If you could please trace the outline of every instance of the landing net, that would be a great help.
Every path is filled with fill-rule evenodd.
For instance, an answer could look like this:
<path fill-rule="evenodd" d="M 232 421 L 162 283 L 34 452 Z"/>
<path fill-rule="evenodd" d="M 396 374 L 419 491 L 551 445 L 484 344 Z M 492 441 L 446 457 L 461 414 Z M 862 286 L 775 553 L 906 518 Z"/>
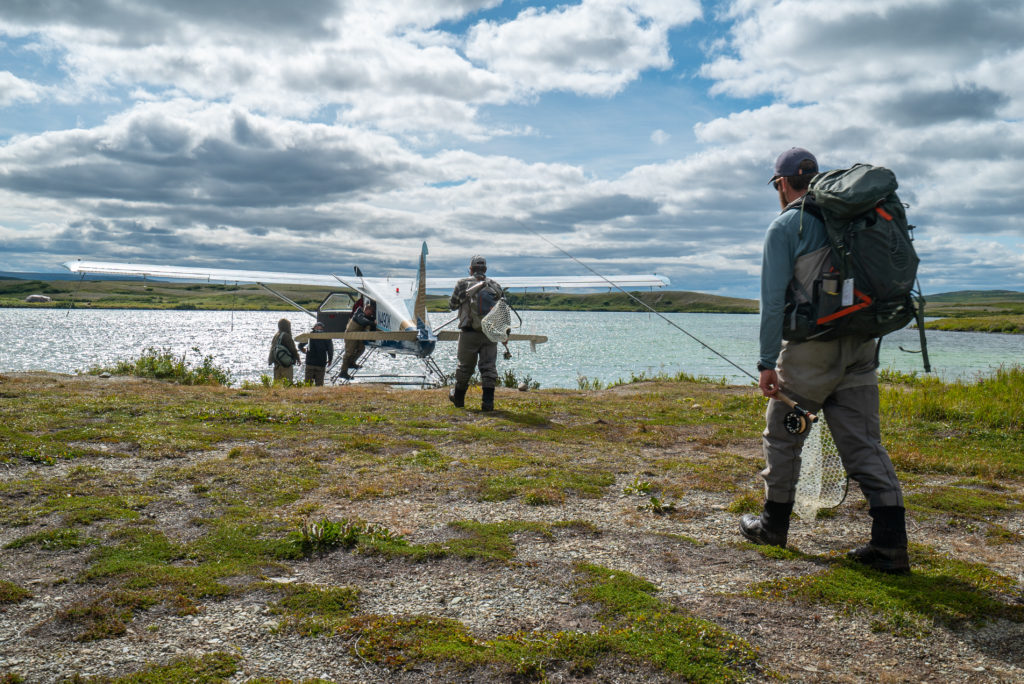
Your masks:
<path fill-rule="evenodd" d="M 819 509 L 837 507 L 845 498 L 847 487 L 847 477 L 830 430 L 828 429 L 823 412 L 818 412 L 818 419 L 812 426 L 804 443 L 801 455 L 801 466 L 795 495 L 794 512 L 804 521 L 814 520 Z"/>
<path fill-rule="evenodd" d="M 493 307 L 481 320 L 481 329 L 488 339 L 495 343 L 499 342 L 503 343 L 507 342 L 511 329 L 512 318 L 511 309 L 503 297 Z"/>

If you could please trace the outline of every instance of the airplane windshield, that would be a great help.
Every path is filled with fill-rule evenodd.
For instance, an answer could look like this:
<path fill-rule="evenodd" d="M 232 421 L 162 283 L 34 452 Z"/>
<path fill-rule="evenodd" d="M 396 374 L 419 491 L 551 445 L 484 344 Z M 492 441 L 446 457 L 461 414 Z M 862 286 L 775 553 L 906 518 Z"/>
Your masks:
<path fill-rule="evenodd" d="M 319 306 L 317 310 L 328 312 L 350 312 L 356 300 L 349 293 L 341 292 L 336 292 L 328 295 Z"/>

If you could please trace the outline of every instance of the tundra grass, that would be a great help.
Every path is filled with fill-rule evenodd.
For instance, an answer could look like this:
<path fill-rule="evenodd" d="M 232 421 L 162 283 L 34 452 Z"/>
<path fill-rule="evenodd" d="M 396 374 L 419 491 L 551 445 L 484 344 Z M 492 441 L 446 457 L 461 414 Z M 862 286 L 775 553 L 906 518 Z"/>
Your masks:
<path fill-rule="evenodd" d="M 933 377 L 905 379 L 905 384 L 882 387 L 881 394 L 883 438 L 898 468 L 921 472 L 935 472 L 995 479 L 1024 477 L 1024 403 L 1019 398 L 1024 395 L 1024 365 L 1000 368 L 974 382 L 944 383 Z"/>
<path fill-rule="evenodd" d="M 22 536 L 4 545 L 5 549 L 16 549 L 28 547 L 36 547 L 46 550 L 61 550 L 76 549 L 88 546 L 99 544 L 101 540 L 83 535 L 78 529 L 70 528 L 60 528 Z"/>
<path fill-rule="evenodd" d="M 288 535 L 288 542 L 303 555 L 322 554 L 337 549 L 351 549 L 363 553 L 376 554 L 391 558 L 405 558 L 417 561 L 447 557 L 511 563 L 515 556 L 515 544 L 512 536 L 522 533 L 531 533 L 553 539 L 555 531 L 564 530 L 585 534 L 598 534 L 593 526 L 583 521 L 538 522 L 524 521 L 505 521 L 486 523 L 471 520 L 453 521 L 448 526 L 458 535 L 446 541 L 421 544 L 411 543 L 402 536 L 393 533 L 385 527 L 360 520 L 334 520 L 324 519 L 317 523 L 304 522 L 299 530 Z"/>
<path fill-rule="evenodd" d="M 89 554 L 88 566 L 76 580 L 94 594 L 62 616 L 72 638 L 98 638 L 122 632 L 140 610 L 188 613 L 208 602 L 256 589 L 265 574 L 280 572 L 304 554 L 287 537 L 307 517 L 346 497 L 354 501 L 414 493 L 444 503 L 445 497 L 511 499 L 539 505 L 606 494 L 620 475 L 642 473 L 660 498 L 684 496 L 692 489 L 735 493 L 736 505 L 756 508 L 760 499 L 741 502 L 744 487 L 754 482 L 761 464 L 756 454 L 765 403 L 754 389 L 672 380 L 643 381 L 591 392 L 548 390 L 523 393 L 498 390 L 498 412 L 452 409 L 444 391 L 393 391 L 377 387 L 240 389 L 178 385 L 154 381 L 47 376 L 0 378 L 0 457 L 11 475 L 0 483 L 0 522 L 30 526 L 17 540 L 33 552 Z M 913 516 L 940 516 L 984 526 L 987 543 L 1019 544 L 1019 535 L 994 521 L 1019 512 L 1022 437 L 1019 398 L 1024 392 L 1024 371 L 1011 367 L 977 384 L 945 384 L 911 376 L 882 388 L 883 434 L 901 472 L 909 471 L 907 501 Z M 684 672 L 668 644 L 644 655 L 641 648 L 681 629 L 674 618 L 654 630 L 621 612 L 607 616 L 598 634 L 542 635 L 543 648 L 532 642 L 536 635 L 509 636 L 483 651 L 460 624 L 428 617 L 349 616 L 336 618 L 361 635 L 360 656 L 371 659 L 375 635 L 390 634 L 380 644 L 380 663 L 434 659 L 490 664 L 534 675 L 562 659 L 583 671 L 606 656 L 636 658 L 670 672 Z M 520 536 L 595 532 L 514 521 L 458 522 L 441 541 L 417 544 L 390 536 L 358 540 L 352 548 L 398 562 L 448 557 L 512 565 Z M 885 601 L 903 585 L 877 595 L 833 596 L 873 615 L 888 630 L 918 630 L 938 622 L 909 599 L 887 613 Z M 913 597 L 942 587 L 941 576 L 967 593 L 947 600 L 971 620 L 986 611 L 970 607 L 985 591 L 915 551 L 914 562 L 933 583 L 907 589 Z M 957 475 L 952 485 L 932 485 L 935 473 Z M 858 578 L 833 578 L 824 596 Z M 420 642 L 436 638 L 450 649 L 443 654 Z M 838 563 L 823 573 L 859 571 Z M 75 548 L 71 545 L 96 538 L 104 543 Z M 612 584 L 599 576 L 580 583 Z M 175 525 L 189 526 L 180 539 Z M 868 578 L 885 586 L 891 578 Z"/>
<path fill-rule="evenodd" d="M 618 657 L 631 659 L 659 671 L 693 682 L 726 682 L 746 680 L 758 661 L 756 651 L 745 641 L 714 624 L 688 614 L 656 597 L 657 589 L 652 583 L 628 573 L 588 564 L 577 565 L 576 596 L 579 601 L 597 606 L 600 628 L 595 632 L 542 632 L 518 633 L 487 640 L 476 639 L 459 621 L 425 615 L 404 617 L 368 615 L 354 617 L 339 629 L 339 635 L 354 638 L 353 653 L 360 658 L 395 669 L 408 669 L 423 661 L 450 662 L 467 668 L 485 666 L 504 671 L 510 676 L 528 679 L 544 679 L 551 668 L 568 666 L 569 672 L 580 677 L 598 672 L 602 659 Z"/>
<path fill-rule="evenodd" d="M 833 563 L 823 572 L 757 583 L 748 590 L 747 595 L 776 600 L 788 600 L 829 606 L 837 610 L 839 615 L 864 614 L 871 616 L 874 629 L 908 637 L 925 637 L 937 627 L 956 628 L 968 625 L 979 626 L 993 619 L 1004 619 L 1019 623 L 1024 621 L 1024 606 L 1004 596 L 1015 586 L 1015 580 L 998 574 L 981 565 L 953 559 L 921 546 L 912 545 L 911 560 L 913 571 L 910 575 L 887 575 L 846 560 Z"/>
<path fill-rule="evenodd" d="M 189 543 L 176 542 L 159 531 L 137 527 L 125 527 L 113 532 L 106 544 L 93 552 L 88 566 L 76 580 L 99 588 L 91 597 L 61 610 L 53 621 L 72 631 L 76 640 L 89 641 L 123 635 L 136 612 L 164 605 L 177 614 L 195 613 L 199 601 L 222 599 L 245 591 L 246 582 L 223 583 L 224 578 L 250 578 L 250 585 L 265 572 L 281 568 L 281 561 L 299 557 L 294 548 L 283 539 L 266 539 L 260 526 L 218 523 L 205 535 Z"/>

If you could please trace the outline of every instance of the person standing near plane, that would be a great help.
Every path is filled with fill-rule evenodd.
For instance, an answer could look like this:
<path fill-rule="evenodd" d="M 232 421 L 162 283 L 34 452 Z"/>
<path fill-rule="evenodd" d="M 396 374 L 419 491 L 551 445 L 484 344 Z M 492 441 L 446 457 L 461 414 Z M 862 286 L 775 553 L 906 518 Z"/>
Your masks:
<path fill-rule="evenodd" d="M 824 222 L 814 215 L 813 198 L 806 196 L 810 182 L 818 172 L 817 159 L 807 150 L 794 147 L 778 156 L 772 179 L 783 211 L 767 229 L 762 262 L 759 377 L 759 389 L 769 398 L 762 444 L 767 467 L 761 473 L 767 491 L 762 514 L 742 516 L 739 532 L 752 543 L 785 547 L 801 461 L 800 456 L 806 433 L 793 434 L 784 427 L 788 406 L 776 397 L 781 391 L 806 409 L 815 412 L 824 408 L 843 466 L 867 499 L 872 522 L 870 542 L 847 553 L 848 558 L 883 572 L 902 573 L 910 571 L 902 489 L 886 449 L 881 445 L 876 352 L 877 339 L 847 336 L 825 341 L 782 342 L 785 309 L 793 280 L 830 247 Z"/>
<path fill-rule="evenodd" d="M 299 350 L 306 354 L 305 365 L 305 382 L 311 382 L 317 386 L 324 386 L 326 368 L 332 363 L 334 351 L 332 339 L 311 339 L 308 344 L 304 343 L 299 344 Z M 313 328 L 312 333 L 323 333 L 325 329 L 324 323 L 318 321 Z"/>
<path fill-rule="evenodd" d="M 291 334 L 291 322 L 283 317 L 278 324 L 278 331 L 272 339 L 268 361 L 274 368 L 274 381 L 285 379 L 292 383 L 294 372 L 294 365 L 299 361 L 299 354 Z"/>
<path fill-rule="evenodd" d="M 449 393 L 449 399 L 456 407 L 463 408 L 469 381 L 478 365 L 480 373 L 482 390 L 481 411 L 490 411 L 494 410 L 494 394 L 498 376 L 496 368 L 497 352 L 497 343 L 490 340 L 482 331 L 481 320 L 503 296 L 503 290 L 499 284 L 485 275 L 487 269 L 485 257 L 473 255 L 469 268 L 470 276 L 457 282 L 450 300 L 450 310 L 458 310 L 460 332 L 457 355 L 458 363 L 455 375 L 456 385 Z"/>
<path fill-rule="evenodd" d="M 361 297 L 354 306 L 352 314 L 346 326 L 345 332 L 363 332 L 374 329 L 376 325 L 375 319 L 376 315 L 374 300 L 366 299 Z M 360 368 L 357 362 L 365 349 L 365 340 L 352 340 L 346 339 L 344 355 L 342 361 L 342 367 L 338 376 L 345 379 L 351 379 L 351 375 L 347 370 Z"/>

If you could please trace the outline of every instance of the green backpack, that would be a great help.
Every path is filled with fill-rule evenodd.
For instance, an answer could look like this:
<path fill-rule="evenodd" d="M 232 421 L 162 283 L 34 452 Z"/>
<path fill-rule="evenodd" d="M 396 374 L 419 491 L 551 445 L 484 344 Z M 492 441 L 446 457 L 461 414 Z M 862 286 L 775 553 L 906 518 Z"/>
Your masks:
<path fill-rule="evenodd" d="M 818 175 L 811 181 L 807 195 L 792 208 L 815 215 L 825 223 L 830 249 L 828 258 L 814 280 L 812 292 L 804 292 L 801 305 L 791 299 L 787 307 L 783 338 L 794 341 L 827 340 L 849 336 L 878 338 L 902 328 L 916 319 L 920 332 L 925 372 L 930 371 L 924 334 L 924 300 L 916 286 L 919 259 L 913 246 L 912 227 L 907 222 L 904 206 L 895 193 L 898 185 L 892 170 L 865 164 L 857 164 L 849 169 L 834 170 Z"/>
<path fill-rule="evenodd" d="M 294 365 L 296 360 L 293 356 L 288 348 L 280 342 L 281 334 L 279 333 L 275 336 L 273 352 L 273 357 L 278 364 L 284 367 L 290 367 Z"/>

